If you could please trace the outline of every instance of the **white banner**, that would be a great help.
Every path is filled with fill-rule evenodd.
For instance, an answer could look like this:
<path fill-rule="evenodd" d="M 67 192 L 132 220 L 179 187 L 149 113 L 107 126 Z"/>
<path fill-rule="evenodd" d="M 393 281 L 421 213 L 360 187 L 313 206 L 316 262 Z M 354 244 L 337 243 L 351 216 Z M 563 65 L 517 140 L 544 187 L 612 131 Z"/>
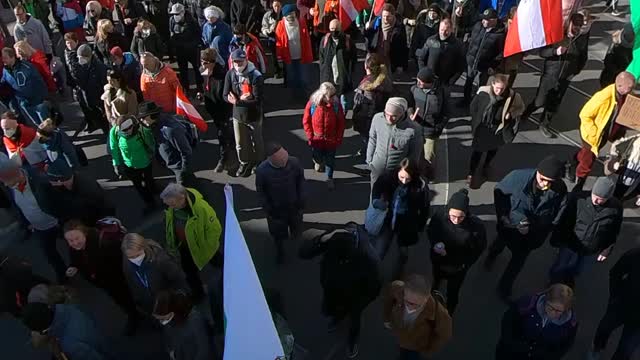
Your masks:
<path fill-rule="evenodd" d="M 224 188 L 226 201 L 226 211 L 224 253 L 224 276 L 223 283 L 224 293 L 225 341 L 224 360 L 269 360 L 284 359 L 284 353 L 258 277 L 248 248 L 235 213 L 233 203 L 233 192 L 231 187 L 228 183 Z"/>

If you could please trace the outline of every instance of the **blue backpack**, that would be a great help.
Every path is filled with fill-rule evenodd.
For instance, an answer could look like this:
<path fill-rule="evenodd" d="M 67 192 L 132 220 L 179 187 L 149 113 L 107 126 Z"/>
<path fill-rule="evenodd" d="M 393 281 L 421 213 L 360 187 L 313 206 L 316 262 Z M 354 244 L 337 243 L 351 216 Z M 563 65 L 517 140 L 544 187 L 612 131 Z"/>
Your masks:
<path fill-rule="evenodd" d="M 336 100 L 335 102 L 334 100 L 333 105 L 333 109 L 336 114 L 340 113 L 339 112 L 339 106 Z M 311 104 L 310 111 L 310 115 L 313 116 L 315 112 L 316 108 L 316 106 L 315 104 Z"/>

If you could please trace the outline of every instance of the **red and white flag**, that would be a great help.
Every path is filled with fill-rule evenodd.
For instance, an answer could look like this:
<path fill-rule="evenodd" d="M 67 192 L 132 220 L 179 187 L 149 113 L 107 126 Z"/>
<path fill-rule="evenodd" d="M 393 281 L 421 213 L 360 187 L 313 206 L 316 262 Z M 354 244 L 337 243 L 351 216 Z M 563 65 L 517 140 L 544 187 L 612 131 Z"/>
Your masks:
<path fill-rule="evenodd" d="M 373 7 L 373 15 L 376 16 L 380 16 L 382 11 L 382 9 L 385 3 L 385 0 L 374 0 Z"/>
<path fill-rule="evenodd" d="M 208 128 L 208 124 L 204 120 L 185 94 L 181 86 L 178 86 L 176 92 L 176 114 L 186 117 L 189 121 L 193 123 L 200 132 L 206 132 Z"/>
<path fill-rule="evenodd" d="M 546 46 L 561 41 L 564 37 L 564 32 L 563 3 L 573 3 L 573 1 L 561 0 L 521 0 L 518 6 L 516 14 L 508 30 L 505 43 L 504 52 L 505 57 L 521 52 Z"/>
<path fill-rule="evenodd" d="M 340 0 L 339 19 L 342 25 L 343 31 L 347 29 L 356 18 L 361 11 L 370 7 L 367 0 Z"/>

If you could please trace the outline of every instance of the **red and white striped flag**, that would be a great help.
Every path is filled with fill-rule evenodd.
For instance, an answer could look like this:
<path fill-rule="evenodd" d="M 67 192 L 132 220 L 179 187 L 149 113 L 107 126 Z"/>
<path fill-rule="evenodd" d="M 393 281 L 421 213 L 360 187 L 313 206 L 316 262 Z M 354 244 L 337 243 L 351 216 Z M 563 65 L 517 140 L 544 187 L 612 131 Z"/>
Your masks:
<path fill-rule="evenodd" d="M 563 13 L 563 3 L 573 3 L 573 1 L 561 0 L 521 0 L 518 6 L 516 14 L 508 30 L 505 43 L 504 52 L 505 57 L 521 52 L 546 46 L 560 41 L 564 38 Z"/>
<path fill-rule="evenodd" d="M 385 3 L 385 0 L 374 0 L 373 7 L 373 15 L 376 16 L 380 16 L 382 11 L 382 9 Z"/>
<path fill-rule="evenodd" d="M 181 86 L 178 86 L 176 92 L 176 114 L 186 117 L 189 121 L 193 123 L 200 132 L 206 132 L 208 128 L 208 124 L 204 120 L 185 94 Z"/>
<path fill-rule="evenodd" d="M 356 18 L 361 11 L 369 7 L 368 0 L 340 0 L 339 19 L 342 25 L 343 31 L 347 29 Z"/>

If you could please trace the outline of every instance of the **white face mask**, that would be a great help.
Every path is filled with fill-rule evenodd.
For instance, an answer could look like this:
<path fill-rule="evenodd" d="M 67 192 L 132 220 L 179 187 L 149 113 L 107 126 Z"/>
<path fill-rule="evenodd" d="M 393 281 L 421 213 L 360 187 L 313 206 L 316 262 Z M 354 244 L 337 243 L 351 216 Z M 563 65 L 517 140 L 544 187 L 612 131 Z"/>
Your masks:
<path fill-rule="evenodd" d="M 89 63 L 90 61 L 90 59 L 85 57 L 78 57 L 78 63 L 81 65 L 85 65 Z"/>
<path fill-rule="evenodd" d="M 241 73 L 246 69 L 247 65 L 248 64 L 241 65 L 243 66 L 238 66 L 234 64 L 234 69 L 235 67 L 236 72 Z"/>
<path fill-rule="evenodd" d="M 184 14 L 176 14 L 178 15 L 174 15 L 174 21 L 177 22 L 181 22 L 184 18 Z"/>
<path fill-rule="evenodd" d="M 407 314 L 412 314 L 418 311 L 419 309 L 420 308 L 410 309 L 405 305 L 405 310 Z"/>
<path fill-rule="evenodd" d="M 144 253 L 139 256 L 134 258 L 129 258 L 128 260 L 132 263 L 138 266 L 140 266 L 143 262 L 145 258 L 145 254 Z"/>
<path fill-rule="evenodd" d="M 142 35 L 143 37 L 147 37 L 150 36 L 151 32 L 151 30 L 149 29 L 143 29 L 142 31 Z"/>
<path fill-rule="evenodd" d="M 171 313 L 170 317 L 168 319 L 162 320 L 159 321 L 161 325 L 165 326 L 169 324 L 172 320 L 174 316 L 174 313 Z"/>
<path fill-rule="evenodd" d="M 6 129 L 4 130 L 4 134 L 6 137 L 10 137 L 14 136 L 16 132 L 16 128 L 12 128 L 14 129 Z"/>

